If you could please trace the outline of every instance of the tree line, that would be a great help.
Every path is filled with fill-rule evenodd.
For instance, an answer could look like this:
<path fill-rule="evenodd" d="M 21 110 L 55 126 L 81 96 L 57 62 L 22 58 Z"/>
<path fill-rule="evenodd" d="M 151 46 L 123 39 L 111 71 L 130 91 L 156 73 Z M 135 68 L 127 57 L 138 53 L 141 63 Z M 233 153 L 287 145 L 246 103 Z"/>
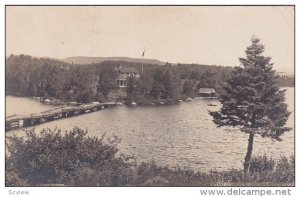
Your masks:
<path fill-rule="evenodd" d="M 139 63 L 116 61 L 107 61 L 102 63 L 77 65 L 64 62 L 48 58 L 37 58 L 26 55 L 11 55 L 6 58 L 6 94 L 9 95 L 30 97 L 55 98 L 64 101 L 73 101 L 83 103 L 100 100 L 107 100 L 110 93 L 118 90 L 116 82 L 118 75 L 115 69 L 117 67 L 136 67 L 141 73 L 141 64 Z M 129 102 L 136 100 L 142 103 L 164 100 L 171 103 L 187 97 L 195 97 L 200 87 L 205 87 L 219 89 L 222 83 L 231 77 L 232 72 L 232 68 L 228 67 L 193 64 L 173 64 L 167 63 L 164 65 L 144 64 L 144 70 L 139 79 L 133 78 L 128 78 L 128 87 L 126 88 L 127 98 L 122 98 Z"/>

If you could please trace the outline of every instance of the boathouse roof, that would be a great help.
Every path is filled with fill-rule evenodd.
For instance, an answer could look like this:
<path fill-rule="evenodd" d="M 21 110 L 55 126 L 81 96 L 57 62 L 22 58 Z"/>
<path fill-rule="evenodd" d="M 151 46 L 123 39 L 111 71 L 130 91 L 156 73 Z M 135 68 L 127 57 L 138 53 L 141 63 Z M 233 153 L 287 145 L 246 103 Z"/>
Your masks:
<path fill-rule="evenodd" d="M 210 88 L 200 88 L 198 92 L 199 93 L 203 93 L 207 94 L 216 93 L 214 89 Z"/>

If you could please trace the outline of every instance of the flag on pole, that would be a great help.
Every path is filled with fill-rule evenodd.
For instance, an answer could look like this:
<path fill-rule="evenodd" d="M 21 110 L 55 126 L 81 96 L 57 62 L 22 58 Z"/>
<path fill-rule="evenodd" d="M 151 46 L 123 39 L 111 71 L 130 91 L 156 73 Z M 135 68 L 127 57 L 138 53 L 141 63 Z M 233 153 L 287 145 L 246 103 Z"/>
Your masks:
<path fill-rule="evenodd" d="M 145 51 L 145 46 L 142 54 L 143 59 L 144 59 Z M 143 62 L 142 64 L 142 74 L 143 72 Z"/>

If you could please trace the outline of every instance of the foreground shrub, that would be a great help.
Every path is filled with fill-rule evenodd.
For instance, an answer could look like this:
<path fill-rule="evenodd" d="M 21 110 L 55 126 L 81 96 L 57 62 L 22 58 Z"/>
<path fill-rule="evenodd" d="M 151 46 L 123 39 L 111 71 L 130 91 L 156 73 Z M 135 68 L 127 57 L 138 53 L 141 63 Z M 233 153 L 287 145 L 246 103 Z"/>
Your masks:
<path fill-rule="evenodd" d="M 276 160 L 271 157 L 266 156 L 268 155 L 262 155 L 264 156 L 257 155 L 259 156 L 253 156 L 253 157 L 250 162 L 250 166 L 249 169 L 250 173 L 243 179 L 250 181 L 255 182 L 253 181 L 260 182 L 283 182 L 290 183 L 294 182 L 295 178 L 295 158 L 293 155 L 288 158 L 284 156 L 282 156 L 278 159 Z"/>
<path fill-rule="evenodd" d="M 56 131 L 52 131 L 48 129 L 44 129 L 39 136 L 32 130 L 26 132 L 26 137 L 7 137 L 7 147 L 9 154 L 7 161 L 7 172 L 13 171 L 17 173 L 19 179 L 27 181 L 29 185 L 46 184 L 58 184 L 88 186 L 122 185 L 128 182 L 133 173 L 130 164 L 125 156 L 116 156 L 118 150 L 116 146 L 119 141 L 117 138 L 112 139 L 108 139 L 108 142 L 104 142 L 104 136 L 100 139 L 87 136 L 87 132 L 75 127 L 73 130 L 63 134 L 60 130 Z M 12 186 L 12 183 L 6 181 L 6 184 Z M 7 181 L 13 180 L 10 177 Z M 16 179 L 16 183 L 19 181 Z"/>
<path fill-rule="evenodd" d="M 274 170 L 275 166 L 275 160 L 271 157 L 266 156 L 268 155 L 262 155 L 264 156 L 257 155 L 259 156 L 253 156 L 251 160 L 250 161 L 249 170 L 251 173 L 260 172 L 258 173 L 265 172 L 270 172 Z"/>
<path fill-rule="evenodd" d="M 295 177 L 295 158 L 293 154 L 290 158 L 289 158 L 282 156 L 277 163 L 275 173 L 274 171 L 274 175 L 275 179 L 281 182 L 290 182 L 294 181 Z"/>
<path fill-rule="evenodd" d="M 5 178 L 6 186 L 18 187 L 19 186 L 28 186 L 27 182 L 19 177 L 19 176 L 16 171 L 10 170 L 7 169 L 6 171 Z"/>

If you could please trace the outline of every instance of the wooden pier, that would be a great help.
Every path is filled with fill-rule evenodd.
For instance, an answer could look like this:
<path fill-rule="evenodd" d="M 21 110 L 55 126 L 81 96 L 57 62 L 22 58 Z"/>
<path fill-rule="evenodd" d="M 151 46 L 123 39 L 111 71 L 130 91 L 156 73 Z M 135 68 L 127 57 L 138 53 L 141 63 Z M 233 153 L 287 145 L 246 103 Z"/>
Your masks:
<path fill-rule="evenodd" d="M 95 103 L 87 104 L 76 106 L 65 106 L 57 108 L 36 114 L 33 114 L 22 116 L 15 115 L 6 117 L 5 123 L 5 127 L 6 131 L 8 131 L 21 128 L 28 127 L 40 124 L 58 119 L 60 119 L 79 115 L 92 112 L 98 111 L 103 109 L 112 107 L 116 106 L 116 103 L 112 102 L 109 102 L 105 103 Z"/>

